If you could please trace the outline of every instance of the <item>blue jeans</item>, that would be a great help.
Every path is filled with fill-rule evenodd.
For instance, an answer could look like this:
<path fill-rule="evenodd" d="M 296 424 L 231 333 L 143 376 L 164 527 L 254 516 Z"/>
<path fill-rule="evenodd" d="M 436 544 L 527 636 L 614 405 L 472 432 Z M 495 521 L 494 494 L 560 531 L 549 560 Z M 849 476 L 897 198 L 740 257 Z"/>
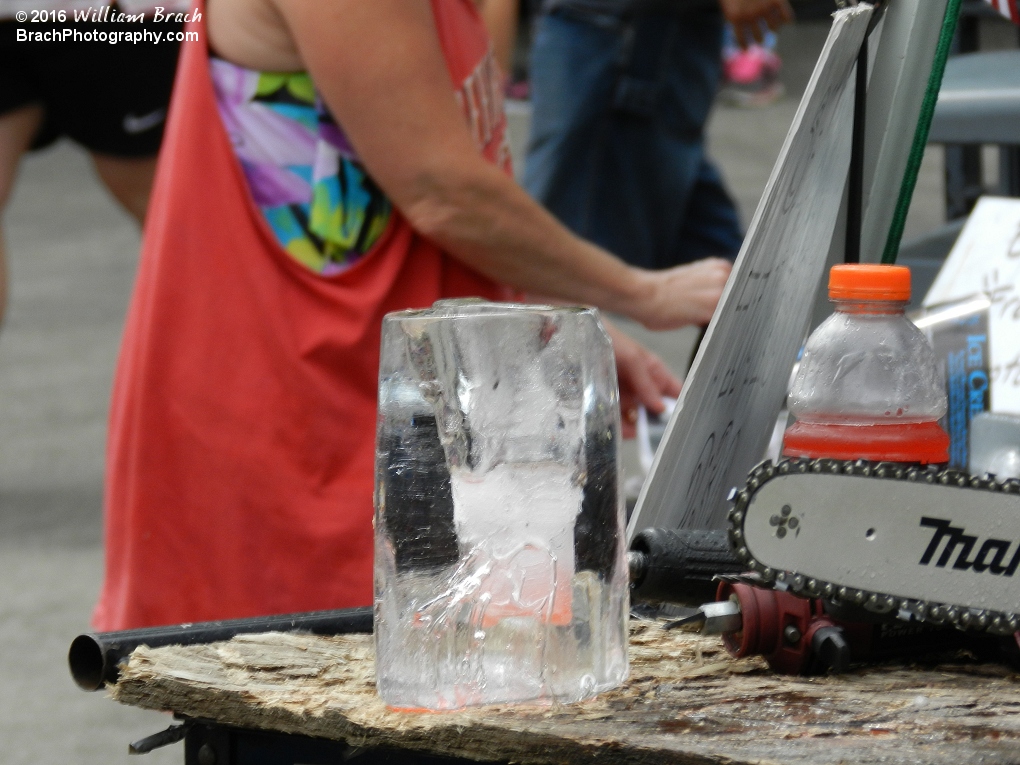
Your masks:
<path fill-rule="evenodd" d="M 691 11 L 680 14 L 641 14 L 632 18 L 562 9 L 541 16 L 533 43 L 530 73 L 533 115 L 524 179 L 526 189 L 572 230 L 631 263 L 648 268 L 663 268 L 711 255 L 735 256 L 743 239 L 736 209 L 704 147 L 704 128 L 721 76 L 722 15 L 716 10 Z"/>

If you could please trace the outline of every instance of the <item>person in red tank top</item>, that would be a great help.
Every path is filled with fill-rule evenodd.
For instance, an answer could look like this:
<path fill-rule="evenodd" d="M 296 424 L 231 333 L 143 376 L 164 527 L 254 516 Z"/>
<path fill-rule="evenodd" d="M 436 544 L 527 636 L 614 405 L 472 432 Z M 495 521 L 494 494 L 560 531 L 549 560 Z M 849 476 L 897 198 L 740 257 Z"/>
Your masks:
<path fill-rule="evenodd" d="M 716 258 L 656 273 L 633 268 L 563 228 L 510 179 L 498 78 L 482 23 L 471 0 L 211 0 L 197 1 L 199 40 L 184 46 L 113 390 L 106 485 L 106 575 L 93 623 L 103 630 L 371 604 L 372 600 L 372 490 L 380 325 L 387 311 L 428 306 L 443 297 L 476 296 L 497 299 L 528 293 L 559 301 L 592 305 L 633 318 L 652 330 L 709 322 L 730 268 Z M 225 62 L 255 73 L 306 72 L 358 161 L 392 206 L 383 230 L 349 267 L 319 274 L 292 257 L 253 198 L 257 174 L 227 137 L 210 74 L 209 48 Z M 660 411 L 662 395 L 677 395 L 680 385 L 657 357 L 612 329 L 623 399 Z"/>

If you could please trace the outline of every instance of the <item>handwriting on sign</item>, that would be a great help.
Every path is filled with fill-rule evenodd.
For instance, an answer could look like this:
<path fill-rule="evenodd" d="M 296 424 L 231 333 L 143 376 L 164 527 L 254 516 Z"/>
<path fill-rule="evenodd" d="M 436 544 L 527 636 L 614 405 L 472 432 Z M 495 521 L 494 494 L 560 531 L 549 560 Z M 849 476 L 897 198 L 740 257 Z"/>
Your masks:
<path fill-rule="evenodd" d="M 986 293 L 992 304 L 992 316 L 1000 320 L 1005 319 L 1020 323 L 1020 295 L 1018 295 L 1017 286 L 1014 282 L 1003 280 L 997 267 L 982 276 L 982 291 Z"/>
<path fill-rule="evenodd" d="M 698 459 L 685 498 L 686 512 L 688 517 L 684 525 L 693 528 L 711 528 L 717 495 L 729 488 L 721 485 L 726 472 L 723 468 L 731 462 L 734 452 L 740 441 L 740 430 L 734 430 L 734 422 L 729 422 L 719 437 L 715 433 L 711 434 Z"/>

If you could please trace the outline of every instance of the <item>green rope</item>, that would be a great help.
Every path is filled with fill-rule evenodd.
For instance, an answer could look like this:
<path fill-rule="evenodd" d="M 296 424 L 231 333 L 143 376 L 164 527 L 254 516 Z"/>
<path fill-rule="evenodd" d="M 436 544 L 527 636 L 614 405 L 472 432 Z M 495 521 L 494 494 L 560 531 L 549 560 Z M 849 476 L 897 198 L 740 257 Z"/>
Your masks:
<path fill-rule="evenodd" d="M 881 261 L 884 265 L 895 263 L 902 237 L 906 220 L 926 145 L 935 108 L 946 64 L 952 45 L 962 0 L 949 0 L 936 51 L 933 65 L 922 105 L 918 123 L 900 191 L 895 212 Z"/>

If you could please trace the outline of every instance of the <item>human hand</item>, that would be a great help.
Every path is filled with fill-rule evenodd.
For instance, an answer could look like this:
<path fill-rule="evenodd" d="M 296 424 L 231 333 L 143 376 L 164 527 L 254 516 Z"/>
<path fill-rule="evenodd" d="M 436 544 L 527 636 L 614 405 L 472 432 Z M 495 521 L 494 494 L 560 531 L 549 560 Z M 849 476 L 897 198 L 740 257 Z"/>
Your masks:
<path fill-rule="evenodd" d="M 660 358 L 603 318 L 603 323 L 613 343 L 619 382 L 622 438 L 633 438 L 636 434 L 637 408 L 640 404 L 652 413 L 661 414 L 665 409 L 663 397 L 677 398 L 683 384 L 672 373 Z"/>
<path fill-rule="evenodd" d="M 641 302 L 630 315 L 650 330 L 667 330 L 689 325 L 704 326 L 708 324 L 717 305 L 732 267 L 728 260 L 721 258 L 708 258 L 665 270 L 644 272 L 644 276 L 650 283 L 648 299 Z"/>
<path fill-rule="evenodd" d="M 732 25 L 737 42 L 741 48 L 746 48 L 753 40 L 761 44 L 764 36 L 763 25 L 774 31 L 783 25 L 794 20 L 793 11 L 788 0 L 718 0 L 726 20 Z"/>

